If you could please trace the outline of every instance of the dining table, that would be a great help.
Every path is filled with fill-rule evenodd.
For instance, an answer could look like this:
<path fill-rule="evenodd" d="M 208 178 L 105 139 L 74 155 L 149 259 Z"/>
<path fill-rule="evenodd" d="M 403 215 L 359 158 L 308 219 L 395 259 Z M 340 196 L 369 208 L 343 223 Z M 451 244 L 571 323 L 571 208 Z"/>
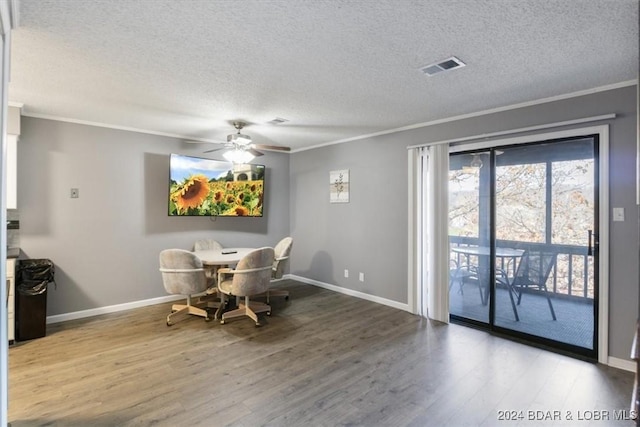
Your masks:
<path fill-rule="evenodd" d="M 197 250 L 193 252 L 202 262 L 204 268 L 210 281 L 217 286 L 217 272 L 219 268 L 231 266 L 236 264 L 249 253 L 255 250 L 255 248 L 239 247 L 232 247 L 228 248 L 216 249 Z M 222 305 L 218 305 L 218 310 L 215 312 L 214 319 L 218 319 L 220 316 L 224 307 Z M 236 297 L 236 305 L 238 302 L 240 297 Z"/>
<path fill-rule="evenodd" d="M 237 248 L 228 248 L 216 249 L 198 250 L 193 252 L 202 262 L 204 266 L 216 267 L 233 265 L 238 263 L 243 258 L 256 248 L 239 247 Z"/>
<path fill-rule="evenodd" d="M 489 258 L 491 254 L 491 248 L 488 246 L 453 246 L 451 251 L 466 257 L 466 269 L 472 267 L 477 271 L 479 283 L 482 304 L 487 305 L 489 296 Z M 524 250 L 507 247 L 495 247 L 495 258 L 500 259 L 501 269 L 507 276 L 510 272 L 515 274 L 517 259 L 523 256 Z M 477 257 L 478 264 L 474 265 L 470 262 L 470 257 Z M 510 296 L 513 291 L 510 289 Z M 505 259 L 507 265 L 505 269 Z"/>
<path fill-rule="evenodd" d="M 457 253 L 468 255 L 479 256 L 490 256 L 490 247 L 486 246 L 459 246 L 457 247 L 452 247 L 451 250 Z M 521 257 L 525 250 L 503 247 L 495 247 L 495 256 L 501 258 L 510 258 Z"/>

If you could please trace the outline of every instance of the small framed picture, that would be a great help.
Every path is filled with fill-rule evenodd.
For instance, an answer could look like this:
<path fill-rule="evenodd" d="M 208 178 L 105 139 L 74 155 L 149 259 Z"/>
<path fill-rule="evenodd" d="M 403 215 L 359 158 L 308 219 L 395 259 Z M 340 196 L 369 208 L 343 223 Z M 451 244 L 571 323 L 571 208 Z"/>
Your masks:
<path fill-rule="evenodd" d="M 346 170 L 338 170 L 330 172 L 330 203 L 349 203 L 349 169 Z"/>

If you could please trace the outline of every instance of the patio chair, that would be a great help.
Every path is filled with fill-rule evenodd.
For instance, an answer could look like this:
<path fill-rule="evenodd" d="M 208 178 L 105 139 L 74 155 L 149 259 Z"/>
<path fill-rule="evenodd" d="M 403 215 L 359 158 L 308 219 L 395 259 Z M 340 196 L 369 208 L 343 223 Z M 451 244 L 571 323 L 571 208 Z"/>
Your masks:
<path fill-rule="evenodd" d="M 547 301 L 553 320 L 557 320 L 556 316 L 546 283 L 549 277 L 551 271 L 556 262 L 557 254 L 555 253 L 540 251 L 525 251 L 522 256 L 516 270 L 514 277 L 509 278 L 504 271 L 500 270 L 496 271 L 496 282 L 505 285 L 509 290 L 511 296 L 511 292 L 517 293 L 517 305 L 520 305 L 524 293 L 532 289 L 543 294 Z"/>
<path fill-rule="evenodd" d="M 469 266 L 466 264 L 460 264 L 454 259 L 449 259 L 449 292 L 457 282 L 458 286 L 458 294 L 463 295 L 464 293 L 464 285 L 468 279 L 473 277 L 477 278 L 476 266 Z M 482 290 L 480 288 L 481 298 L 483 300 Z"/>

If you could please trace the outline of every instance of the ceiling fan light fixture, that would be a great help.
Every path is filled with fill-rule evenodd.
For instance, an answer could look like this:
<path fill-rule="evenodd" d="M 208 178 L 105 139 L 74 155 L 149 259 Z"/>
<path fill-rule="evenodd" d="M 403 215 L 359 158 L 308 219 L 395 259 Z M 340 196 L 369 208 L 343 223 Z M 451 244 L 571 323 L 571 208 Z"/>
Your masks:
<path fill-rule="evenodd" d="M 242 134 L 238 132 L 239 133 L 233 134 L 231 134 L 227 136 L 227 142 L 239 145 L 247 145 L 251 143 L 252 141 L 250 137 L 250 136 Z"/>
<path fill-rule="evenodd" d="M 470 166 L 473 168 L 482 168 L 483 164 L 483 163 L 479 155 L 477 154 L 473 154 L 473 157 L 471 161 L 469 166 Z"/>
<path fill-rule="evenodd" d="M 244 164 L 248 163 L 256 157 L 251 153 L 245 150 L 235 148 L 237 149 L 232 149 L 227 151 L 223 153 L 223 157 L 234 164 Z"/>

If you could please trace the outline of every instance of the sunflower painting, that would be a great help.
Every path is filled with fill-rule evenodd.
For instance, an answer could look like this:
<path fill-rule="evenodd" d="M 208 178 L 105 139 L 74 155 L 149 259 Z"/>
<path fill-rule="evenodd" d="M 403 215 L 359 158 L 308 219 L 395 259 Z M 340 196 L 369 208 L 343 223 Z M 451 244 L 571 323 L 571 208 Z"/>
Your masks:
<path fill-rule="evenodd" d="M 170 162 L 170 179 L 169 216 L 262 216 L 263 208 L 264 180 L 264 165 L 236 165 L 226 162 L 172 154 Z"/>
<path fill-rule="evenodd" d="M 189 208 L 194 209 L 202 205 L 210 194 L 209 179 L 205 175 L 196 174 L 187 178 L 179 185 L 177 185 L 172 193 L 171 198 L 175 205 L 178 211 L 187 211 Z"/>

